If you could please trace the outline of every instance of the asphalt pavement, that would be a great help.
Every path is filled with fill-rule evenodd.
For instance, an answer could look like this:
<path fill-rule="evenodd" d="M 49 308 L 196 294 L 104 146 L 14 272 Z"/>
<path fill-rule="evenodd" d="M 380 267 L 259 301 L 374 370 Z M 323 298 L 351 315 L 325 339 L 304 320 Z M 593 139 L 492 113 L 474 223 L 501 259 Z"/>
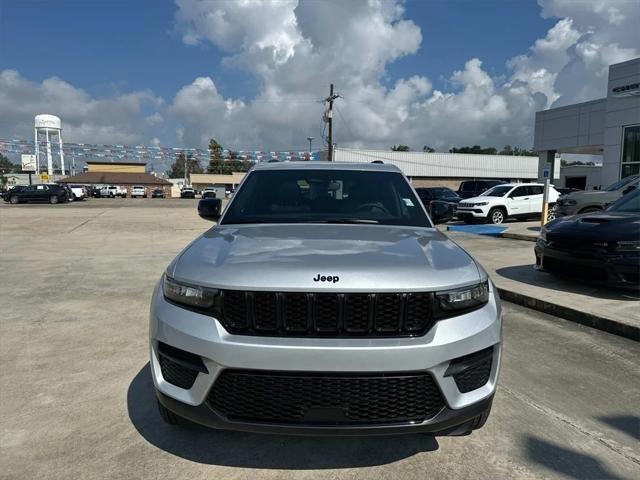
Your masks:
<path fill-rule="evenodd" d="M 505 304 L 503 365 L 492 414 L 484 428 L 466 437 L 434 437 L 423 435 L 371 438 L 321 438 L 276 436 L 214 431 L 198 427 L 174 428 L 162 423 L 157 413 L 148 369 L 147 318 L 151 290 L 169 261 L 190 241 L 211 225 L 197 217 L 193 200 L 96 199 L 69 205 L 0 205 L 0 264 L 3 274 L 0 290 L 0 478 L 22 479 L 163 478 L 219 479 L 324 478 L 338 479 L 383 478 L 423 479 L 428 478 L 640 478 L 640 344 L 632 341 L 513 305 Z"/>

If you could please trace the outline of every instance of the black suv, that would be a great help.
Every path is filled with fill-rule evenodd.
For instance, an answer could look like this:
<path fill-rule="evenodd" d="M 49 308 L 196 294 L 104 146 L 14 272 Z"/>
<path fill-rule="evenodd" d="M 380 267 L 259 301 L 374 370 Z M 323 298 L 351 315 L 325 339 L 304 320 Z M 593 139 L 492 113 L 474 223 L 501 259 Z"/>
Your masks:
<path fill-rule="evenodd" d="M 472 198 L 478 196 L 487 190 L 497 185 L 506 183 L 505 181 L 499 180 L 469 180 L 461 182 L 461 183 L 457 192 L 458 195 L 463 198 Z"/>
<path fill-rule="evenodd" d="M 52 204 L 56 204 L 61 202 L 65 202 L 69 200 L 69 195 L 66 188 L 60 185 L 50 184 L 39 184 L 26 186 L 17 191 L 14 189 L 8 192 L 8 201 L 13 204 L 32 202 L 47 202 Z"/>

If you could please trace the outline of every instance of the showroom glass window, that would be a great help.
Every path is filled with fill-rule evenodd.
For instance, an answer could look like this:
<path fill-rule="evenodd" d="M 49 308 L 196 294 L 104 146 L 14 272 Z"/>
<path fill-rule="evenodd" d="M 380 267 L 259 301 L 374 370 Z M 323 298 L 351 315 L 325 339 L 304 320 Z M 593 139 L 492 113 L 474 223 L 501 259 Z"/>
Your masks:
<path fill-rule="evenodd" d="M 623 146 L 622 167 L 621 178 L 640 173 L 640 125 L 625 127 L 623 137 Z"/>

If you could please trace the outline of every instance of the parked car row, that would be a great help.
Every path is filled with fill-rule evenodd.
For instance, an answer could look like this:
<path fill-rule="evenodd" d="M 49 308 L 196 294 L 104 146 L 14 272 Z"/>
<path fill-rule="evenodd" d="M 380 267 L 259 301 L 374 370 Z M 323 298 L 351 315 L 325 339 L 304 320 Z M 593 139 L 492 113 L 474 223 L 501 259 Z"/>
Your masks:
<path fill-rule="evenodd" d="M 3 200 L 12 204 L 35 202 L 46 202 L 52 204 L 64 203 L 73 200 L 73 194 L 70 187 L 65 185 L 51 184 L 36 184 L 38 185 L 16 186 L 3 194 Z"/>

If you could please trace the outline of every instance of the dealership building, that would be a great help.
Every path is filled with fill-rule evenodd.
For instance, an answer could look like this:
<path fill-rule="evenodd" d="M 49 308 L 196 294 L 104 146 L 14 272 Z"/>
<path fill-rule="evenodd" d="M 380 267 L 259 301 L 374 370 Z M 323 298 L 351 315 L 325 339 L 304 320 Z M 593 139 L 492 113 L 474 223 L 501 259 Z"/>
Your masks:
<path fill-rule="evenodd" d="M 627 176 L 640 173 L 640 58 L 609 66 L 607 97 L 595 100 L 537 112 L 535 120 L 534 149 L 539 153 L 538 172 L 538 179 L 543 180 L 549 171 L 551 165 L 557 162 L 557 153 L 602 155 L 602 166 L 599 180 L 593 178 L 594 169 L 586 169 L 578 176 L 578 168 L 570 175 L 564 177 L 570 180 L 568 185 L 563 184 L 557 185 L 581 188 L 582 184 L 600 184 L 605 186 Z"/>
<path fill-rule="evenodd" d="M 164 190 L 166 196 L 171 196 L 171 190 L 172 184 L 168 181 L 146 172 L 146 164 L 139 162 L 119 162 L 97 161 L 87 161 L 87 171 L 60 180 L 61 182 L 69 184 L 76 184 L 97 186 L 110 185 L 122 186 L 127 190 L 127 194 L 131 196 L 131 191 L 134 185 L 144 186 L 149 195 L 153 189 L 160 188 Z"/>

